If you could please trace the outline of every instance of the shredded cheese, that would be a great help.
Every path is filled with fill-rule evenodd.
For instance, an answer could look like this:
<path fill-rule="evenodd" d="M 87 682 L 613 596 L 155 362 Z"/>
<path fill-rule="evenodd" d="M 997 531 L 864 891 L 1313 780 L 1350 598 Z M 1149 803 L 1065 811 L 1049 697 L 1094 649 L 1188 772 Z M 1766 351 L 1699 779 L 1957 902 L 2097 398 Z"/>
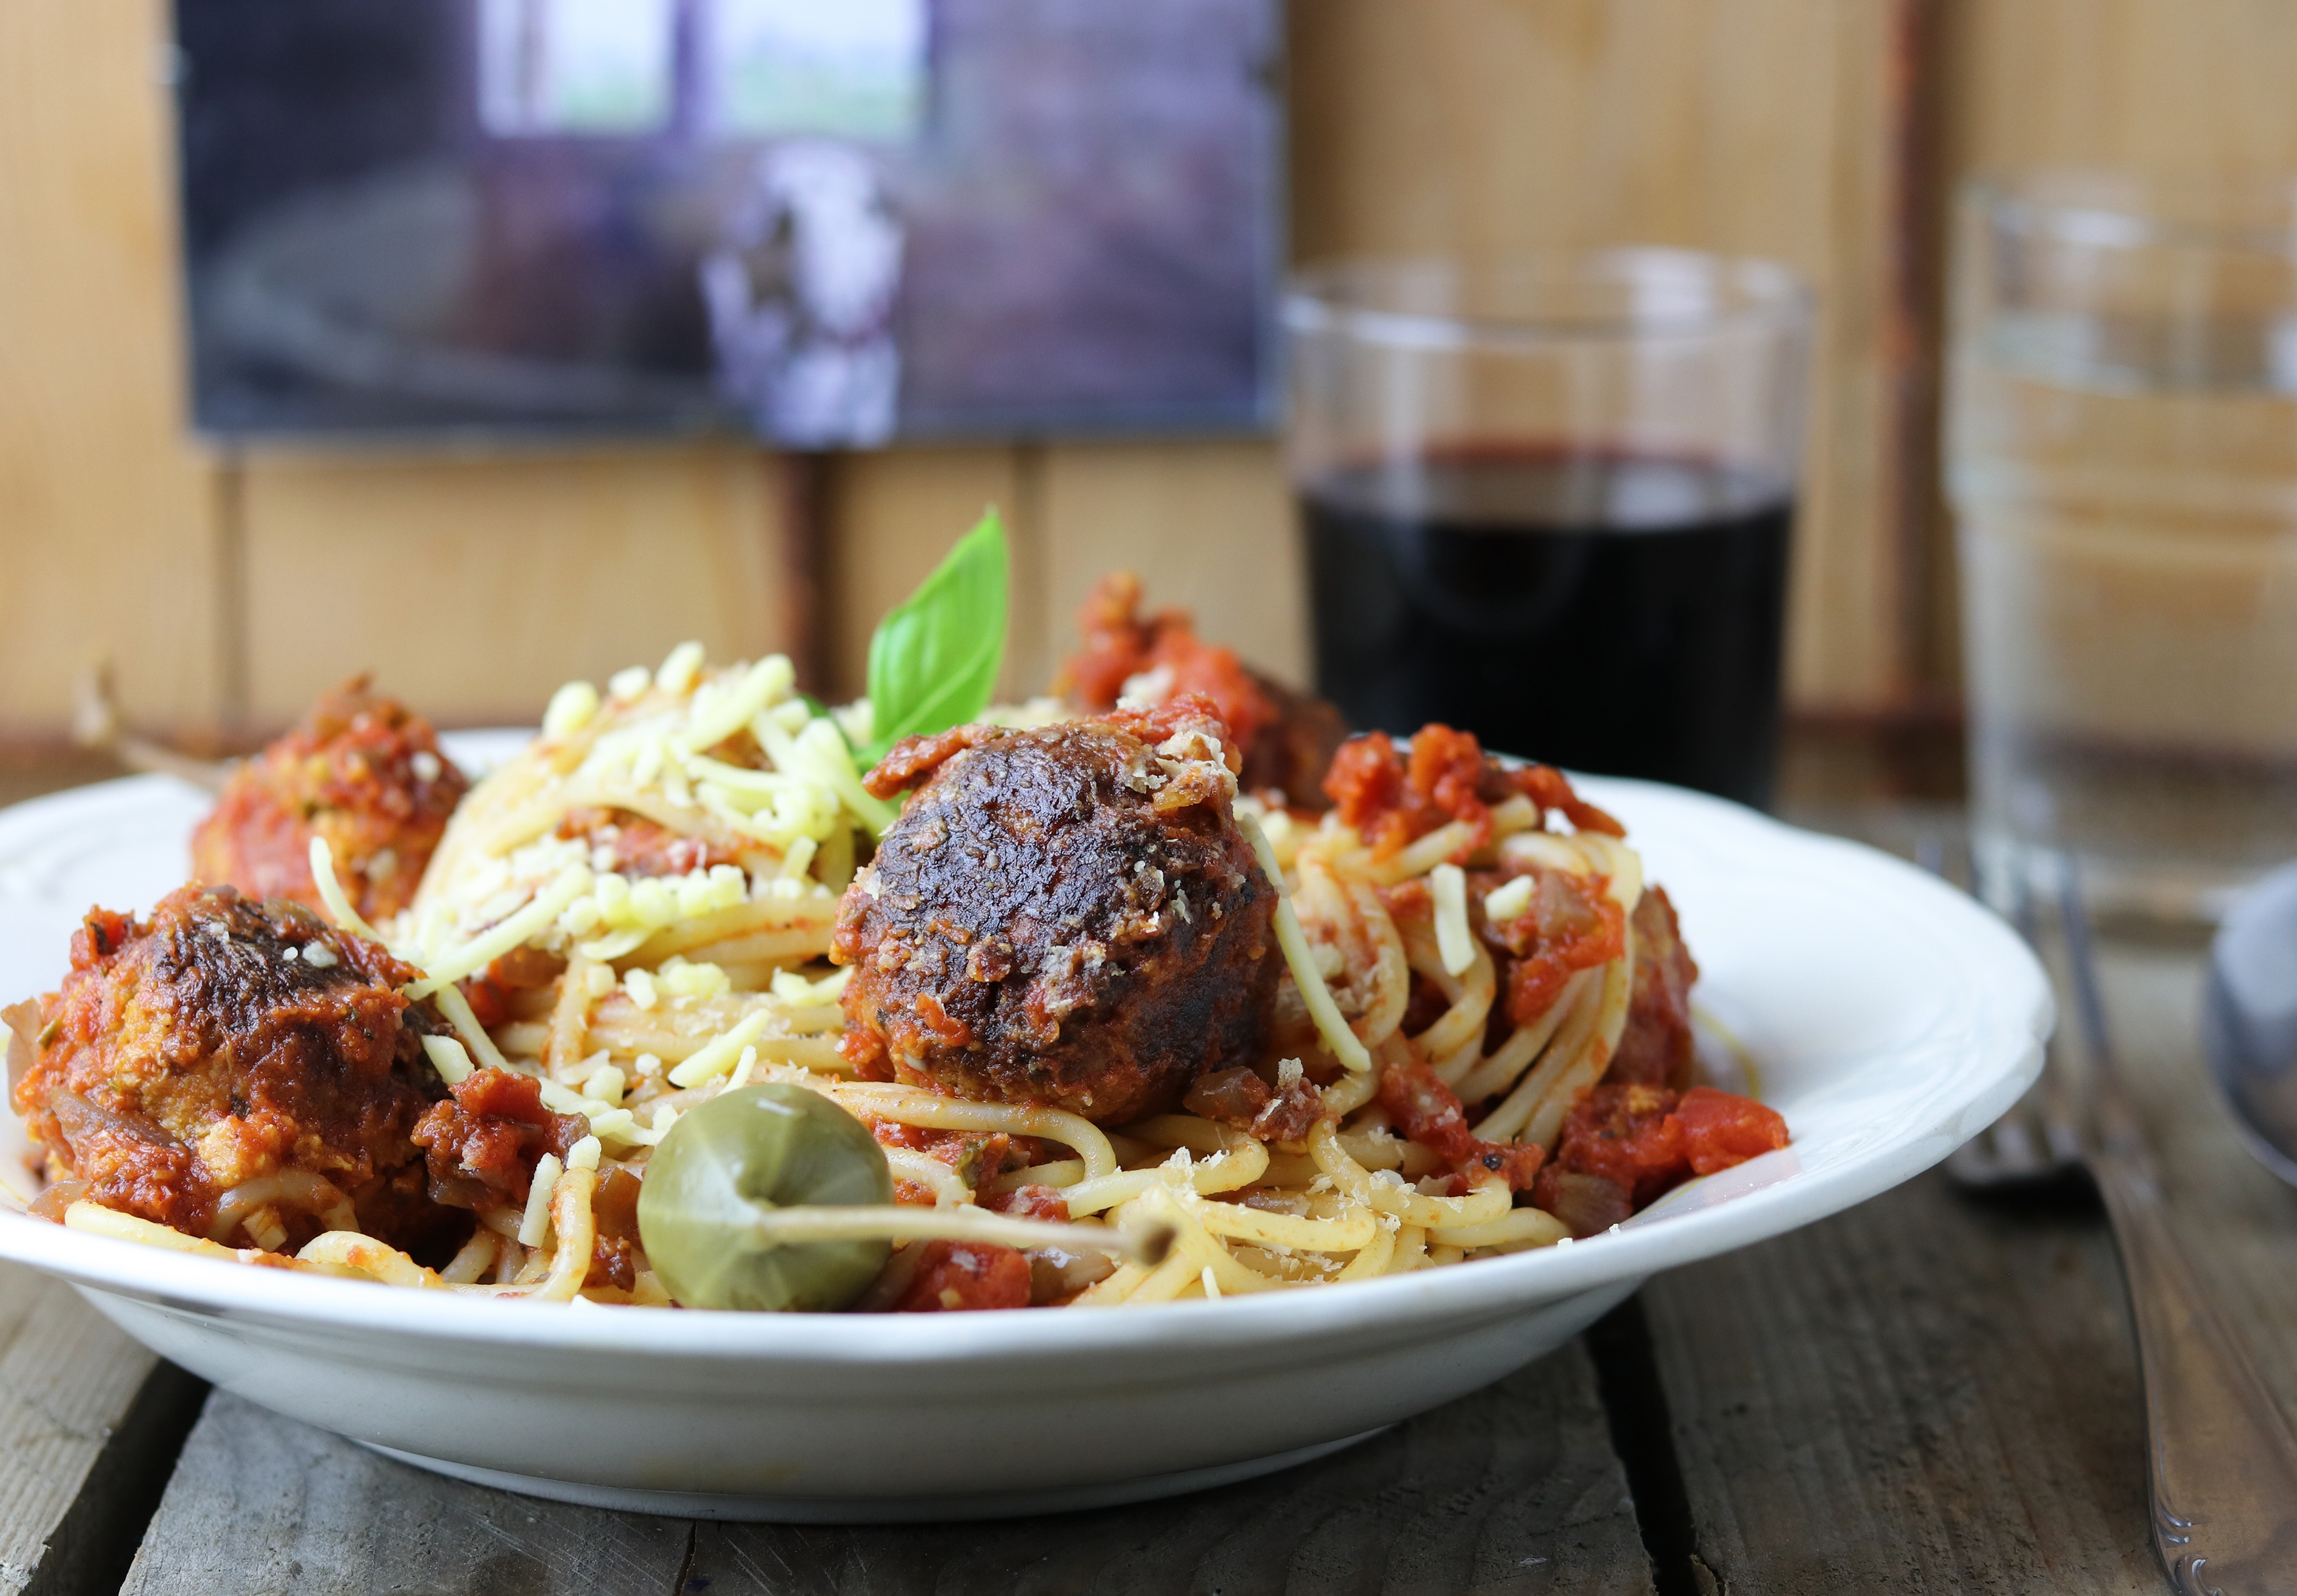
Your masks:
<path fill-rule="evenodd" d="M 1534 889 L 1534 878 L 1527 875 L 1514 877 L 1485 896 L 1485 907 L 1487 921 L 1496 925 L 1517 920 L 1528 909 Z"/>
<path fill-rule="evenodd" d="M 432 997 L 438 1009 L 450 1023 L 479 1066 L 508 1069 L 507 1061 L 478 1020 L 466 998 L 457 986 L 441 987 Z"/>
<path fill-rule="evenodd" d="M 1445 971 L 1455 977 L 1463 974 L 1474 964 L 1475 950 L 1467 909 L 1465 875 L 1459 866 L 1445 862 L 1432 868 L 1429 878 L 1439 954 Z"/>
<path fill-rule="evenodd" d="M 473 1066 L 461 1042 L 453 1038 L 425 1034 L 421 1040 L 424 1052 L 441 1080 L 450 1087 L 459 1084 L 473 1074 Z"/>
<path fill-rule="evenodd" d="M 730 1030 L 720 1035 L 669 1072 L 669 1079 L 676 1087 L 686 1088 L 701 1084 L 735 1067 L 744 1049 L 754 1041 L 764 1032 L 770 1016 L 762 1012 L 748 1016 Z"/>
<path fill-rule="evenodd" d="M 692 689 L 704 660 L 704 650 L 700 642 L 690 640 L 680 644 L 672 649 L 655 676 L 655 687 L 666 693 L 681 695 Z"/>
<path fill-rule="evenodd" d="M 1280 868 L 1263 831 L 1248 814 L 1239 813 L 1236 817 L 1264 874 L 1268 876 L 1278 895 L 1275 925 L 1280 947 L 1319 1033 L 1336 1058 L 1351 1072 L 1369 1074 L 1372 1063 L 1369 1051 L 1347 1024 L 1318 968 L 1284 883 Z"/>
<path fill-rule="evenodd" d="M 547 736 L 567 736 L 580 730 L 597 714 L 600 701 L 597 689 L 589 682 L 578 680 L 565 683 L 552 695 L 543 717 L 542 728 Z"/>
<path fill-rule="evenodd" d="M 340 884 L 333 868 L 331 848 L 324 837 L 313 836 L 309 850 L 309 867 L 319 893 L 331 918 L 341 928 L 381 944 L 383 939 L 356 910 Z"/>
<path fill-rule="evenodd" d="M 429 976 L 406 989 L 406 995 L 416 1001 L 481 970 L 498 958 L 552 927 L 563 911 L 593 885 L 593 874 L 586 865 L 569 865 L 556 879 L 523 908 L 484 933 L 431 963 Z"/>
<path fill-rule="evenodd" d="M 549 1233 L 551 1193 L 563 1172 L 563 1165 L 555 1154 L 544 1153 L 538 1161 L 531 1186 L 530 1196 L 516 1238 L 522 1245 L 531 1248 L 541 1247 Z"/>

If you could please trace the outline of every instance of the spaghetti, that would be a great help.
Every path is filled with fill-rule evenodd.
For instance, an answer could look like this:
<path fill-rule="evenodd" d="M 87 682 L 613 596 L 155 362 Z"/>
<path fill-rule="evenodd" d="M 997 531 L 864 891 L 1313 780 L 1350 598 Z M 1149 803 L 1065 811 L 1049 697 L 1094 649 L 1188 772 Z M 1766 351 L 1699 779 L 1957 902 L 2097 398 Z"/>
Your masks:
<path fill-rule="evenodd" d="M 630 1218 L 650 1163 L 680 1117 L 729 1093 L 767 1083 L 820 1095 L 868 1125 L 886 1153 L 894 1206 L 782 1207 L 761 1225 L 778 1244 L 876 1238 L 895 1250 L 857 1307 L 1141 1304 L 1363 1280 L 1548 1246 L 1599 1230 L 1676 1182 L 1785 1142 L 1775 1114 L 1689 1083 L 1688 957 L 1618 826 L 1548 769 L 1504 764 L 1440 726 L 1400 746 L 1376 734 L 1341 749 L 1324 813 L 1212 791 L 1278 894 L 1272 924 L 1281 958 L 1260 1057 L 1196 1080 L 1180 1107 L 1111 1127 L 1045 1103 L 986 1100 L 884 1074 L 848 1032 L 851 967 L 830 963 L 842 895 L 875 890 L 869 860 L 901 810 L 874 792 L 849 750 L 869 736 L 869 703 L 826 712 L 802 697 L 782 657 L 713 670 L 686 644 L 657 668 L 561 689 L 531 746 L 476 784 L 454 813 L 411 904 L 370 927 L 344 896 L 324 839 L 313 842 L 310 874 L 342 935 L 375 938 L 412 975 L 399 994 L 435 1019 L 419 1051 L 448 1091 L 432 1140 L 503 1129 L 525 1150 L 497 1189 L 471 1197 L 472 1230 L 426 1264 L 369 1231 L 343 1189 L 319 1173 L 269 1168 L 224 1189 L 198 1235 L 91 1201 L 84 1181 L 61 1181 L 40 1208 L 75 1229 L 212 1256 L 420 1288 L 537 1302 L 670 1304 Z M 1218 770 L 1219 737 L 1169 759 L 1169 772 Z M 316 938 L 302 957 L 315 969 L 343 956 Z M 1040 704 L 1004 720 L 1041 725 L 1056 712 Z"/>

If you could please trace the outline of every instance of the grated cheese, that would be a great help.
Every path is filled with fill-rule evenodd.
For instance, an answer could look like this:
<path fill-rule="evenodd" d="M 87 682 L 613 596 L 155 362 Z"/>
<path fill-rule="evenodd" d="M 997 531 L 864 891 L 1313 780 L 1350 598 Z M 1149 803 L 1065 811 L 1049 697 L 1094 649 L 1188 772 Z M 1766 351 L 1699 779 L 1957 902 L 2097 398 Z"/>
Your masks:
<path fill-rule="evenodd" d="M 520 910 L 442 958 L 432 961 L 429 977 L 407 988 L 407 996 L 418 1000 L 476 972 L 554 926 L 560 914 L 579 896 L 591 888 L 593 877 L 587 865 L 569 865 L 552 884 Z"/>
<path fill-rule="evenodd" d="M 1255 851 L 1256 859 L 1279 894 L 1275 918 L 1279 946 L 1318 1032 L 1329 1049 L 1345 1067 L 1360 1074 L 1371 1072 L 1372 1061 L 1368 1050 L 1345 1021 L 1320 971 L 1285 886 L 1280 870 L 1262 828 L 1247 814 L 1236 816 Z"/>
<path fill-rule="evenodd" d="M 1519 875 L 1485 896 L 1486 919 L 1494 924 L 1503 924 L 1519 918 L 1528 909 L 1534 889 L 1534 877 Z"/>
<path fill-rule="evenodd" d="M 1445 863 L 1436 866 L 1429 875 L 1439 954 L 1445 971 L 1455 978 L 1467 971 L 1474 964 L 1475 950 L 1467 909 L 1465 874 L 1457 865 Z"/>
<path fill-rule="evenodd" d="M 642 666 L 632 666 L 616 673 L 609 679 L 609 694 L 615 701 L 629 702 L 642 696 L 653 683 L 653 673 Z"/>
<path fill-rule="evenodd" d="M 324 837 L 314 835 L 309 845 L 309 859 L 311 874 L 329 916 L 339 927 L 379 943 L 384 939 L 358 914 L 342 888 L 334 871 L 331 848 Z"/>
<path fill-rule="evenodd" d="M 606 1065 L 592 1072 L 582 1081 L 580 1089 L 586 1098 L 613 1107 L 619 1106 L 626 1090 L 626 1078 L 620 1067 Z"/>
<path fill-rule="evenodd" d="M 589 682 L 578 680 L 565 683 L 553 695 L 545 712 L 542 727 L 545 735 L 552 736 L 570 736 L 589 723 L 596 714 L 600 702 L 597 689 Z"/>
<path fill-rule="evenodd" d="M 450 1087 L 460 1083 L 473 1074 L 473 1066 L 461 1042 L 453 1038 L 425 1034 L 421 1040 L 425 1055 L 442 1081 Z"/>
<path fill-rule="evenodd" d="M 454 1027 L 472 1057 L 483 1067 L 508 1068 L 507 1062 L 487 1032 L 479 1024 L 466 999 L 457 986 L 442 987 L 434 997 L 435 1006 Z"/>
<path fill-rule="evenodd" d="M 747 1084 L 759 1061 L 759 1057 L 755 1047 L 745 1047 L 740 1058 L 728 1080 L 725 1090 L 733 1090 Z"/>
<path fill-rule="evenodd" d="M 662 691 L 682 696 L 693 688 L 704 660 L 704 651 L 701 642 L 690 640 L 679 645 L 671 650 L 654 677 L 654 685 Z"/>
<path fill-rule="evenodd" d="M 671 1071 L 668 1077 L 673 1085 L 682 1088 L 696 1086 L 732 1069 L 743 1050 L 762 1035 L 770 1018 L 766 1013 L 753 1013 L 704 1046 Z"/>
<path fill-rule="evenodd" d="M 564 1167 L 555 1154 L 544 1153 L 538 1162 L 531 1186 L 530 1196 L 517 1235 L 520 1244 L 529 1247 L 541 1247 L 549 1234 L 549 1199 Z"/>

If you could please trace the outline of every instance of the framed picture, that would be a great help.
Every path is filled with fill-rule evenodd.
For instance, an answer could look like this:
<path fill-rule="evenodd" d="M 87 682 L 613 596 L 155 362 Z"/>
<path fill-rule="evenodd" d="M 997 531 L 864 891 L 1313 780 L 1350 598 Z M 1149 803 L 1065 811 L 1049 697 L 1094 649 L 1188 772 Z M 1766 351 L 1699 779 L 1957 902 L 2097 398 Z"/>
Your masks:
<path fill-rule="evenodd" d="M 235 438 L 738 432 L 793 447 L 865 447 L 904 438 L 1256 430 L 1272 416 L 1273 294 L 1282 261 L 1280 0 L 177 0 L 183 234 L 195 426 Z"/>

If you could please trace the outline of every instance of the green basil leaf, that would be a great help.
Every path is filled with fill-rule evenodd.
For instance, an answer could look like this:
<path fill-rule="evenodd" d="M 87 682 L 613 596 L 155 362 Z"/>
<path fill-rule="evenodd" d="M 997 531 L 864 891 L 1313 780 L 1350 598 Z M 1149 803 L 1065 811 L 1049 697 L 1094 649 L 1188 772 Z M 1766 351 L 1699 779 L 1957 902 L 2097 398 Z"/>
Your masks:
<path fill-rule="evenodd" d="M 872 637 L 867 676 L 876 736 L 856 757 L 866 770 L 903 736 L 937 733 L 975 720 L 990 703 L 1000 669 L 1006 637 L 1009 588 L 1008 550 L 1000 519 L 992 506 L 906 602 L 886 614 Z"/>

